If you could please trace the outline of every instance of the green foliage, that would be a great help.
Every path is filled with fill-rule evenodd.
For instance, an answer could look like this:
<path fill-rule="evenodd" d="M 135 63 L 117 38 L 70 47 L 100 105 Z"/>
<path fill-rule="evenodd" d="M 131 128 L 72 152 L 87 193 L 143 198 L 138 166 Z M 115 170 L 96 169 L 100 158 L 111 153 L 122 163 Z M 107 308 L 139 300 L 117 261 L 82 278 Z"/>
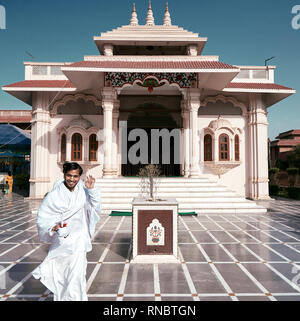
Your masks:
<path fill-rule="evenodd" d="M 289 166 L 288 161 L 279 159 L 277 161 L 276 159 L 275 166 L 275 167 L 281 169 L 279 170 L 285 171 Z"/>
<path fill-rule="evenodd" d="M 298 200 L 300 200 L 300 188 L 298 187 L 289 187 L 286 189 L 289 197 L 290 198 Z"/>
<path fill-rule="evenodd" d="M 279 173 L 279 168 L 270 168 L 269 171 L 270 185 L 278 185 L 277 177 L 278 171 Z"/>
<path fill-rule="evenodd" d="M 299 172 L 300 170 L 300 144 L 298 144 L 295 148 L 287 157 L 289 165 L 292 168 L 298 168 Z"/>
<path fill-rule="evenodd" d="M 280 186 L 278 185 L 271 185 L 270 183 L 269 187 L 269 191 L 270 195 L 275 196 L 277 196 L 280 190 Z"/>
<path fill-rule="evenodd" d="M 289 183 L 290 187 L 294 187 L 297 179 L 298 172 L 299 172 L 298 168 L 288 168 L 287 170 Z"/>

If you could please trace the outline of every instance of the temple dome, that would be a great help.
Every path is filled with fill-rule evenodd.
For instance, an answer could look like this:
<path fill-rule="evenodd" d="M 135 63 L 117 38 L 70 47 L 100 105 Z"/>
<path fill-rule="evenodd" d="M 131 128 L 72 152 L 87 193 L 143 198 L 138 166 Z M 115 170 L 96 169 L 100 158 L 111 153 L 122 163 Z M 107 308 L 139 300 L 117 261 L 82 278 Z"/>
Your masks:
<path fill-rule="evenodd" d="M 88 129 L 92 127 L 93 127 L 92 123 L 86 119 L 82 117 L 78 117 L 80 118 L 77 118 L 71 121 L 68 127 L 70 128 L 71 127 L 81 127 L 87 130 Z"/>
<path fill-rule="evenodd" d="M 232 128 L 232 124 L 228 121 L 229 120 L 223 119 L 219 116 L 217 120 L 211 121 L 208 127 L 214 131 L 219 129 L 222 128 Z"/>

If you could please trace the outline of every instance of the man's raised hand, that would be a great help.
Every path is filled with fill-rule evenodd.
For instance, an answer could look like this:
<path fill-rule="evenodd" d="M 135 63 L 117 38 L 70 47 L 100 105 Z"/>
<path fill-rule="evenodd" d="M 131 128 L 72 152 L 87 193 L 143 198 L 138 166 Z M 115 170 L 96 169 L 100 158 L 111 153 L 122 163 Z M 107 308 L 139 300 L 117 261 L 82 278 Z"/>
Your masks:
<path fill-rule="evenodd" d="M 85 181 L 85 184 L 86 188 L 91 189 L 95 188 L 94 187 L 95 182 L 95 178 L 93 176 L 89 175 L 88 175 Z"/>

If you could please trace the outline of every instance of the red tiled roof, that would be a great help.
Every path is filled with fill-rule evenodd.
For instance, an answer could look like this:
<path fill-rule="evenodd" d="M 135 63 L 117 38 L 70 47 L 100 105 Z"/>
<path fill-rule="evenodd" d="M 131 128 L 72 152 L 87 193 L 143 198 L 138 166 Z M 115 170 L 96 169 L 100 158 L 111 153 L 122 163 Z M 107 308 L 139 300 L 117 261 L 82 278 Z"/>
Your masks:
<path fill-rule="evenodd" d="M 226 90 L 228 88 L 232 88 L 251 89 L 262 89 L 287 90 L 293 90 L 292 88 L 286 87 L 278 84 L 262 83 L 238 83 L 232 82 L 226 86 Z"/>
<path fill-rule="evenodd" d="M 31 122 L 32 118 L 31 116 L 18 116 L 20 117 L 14 116 L 3 116 L 5 117 L 0 116 L 0 123 L 21 123 L 26 122 L 24 123 Z"/>
<path fill-rule="evenodd" d="M 239 68 L 217 61 L 111 61 L 102 61 L 82 61 L 74 63 L 67 67 L 74 67 L 97 68 L 107 68 L 118 69 L 122 68 L 127 69 L 237 69 Z"/>
<path fill-rule="evenodd" d="M 270 144 L 273 146 L 279 146 L 284 147 L 282 146 L 288 147 L 292 147 L 300 144 L 300 140 L 296 140 L 296 139 L 294 140 L 284 140 L 274 141 Z"/>
<path fill-rule="evenodd" d="M 23 81 L 4 86 L 2 87 L 13 87 L 24 88 L 28 87 L 49 88 L 77 88 L 68 80 L 27 80 Z"/>

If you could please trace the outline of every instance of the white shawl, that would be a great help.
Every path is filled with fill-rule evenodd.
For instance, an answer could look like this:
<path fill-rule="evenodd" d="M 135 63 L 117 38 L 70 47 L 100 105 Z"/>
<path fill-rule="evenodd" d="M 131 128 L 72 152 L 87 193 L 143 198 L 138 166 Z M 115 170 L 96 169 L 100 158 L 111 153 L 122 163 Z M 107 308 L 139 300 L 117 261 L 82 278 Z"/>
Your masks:
<path fill-rule="evenodd" d="M 52 237 L 50 231 L 55 225 L 62 221 L 66 221 L 84 208 L 89 235 L 91 239 L 94 235 L 96 223 L 100 220 L 97 212 L 101 212 L 100 193 L 98 189 L 89 190 L 85 187 L 83 182 L 80 180 L 71 195 L 70 202 L 67 201 L 66 192 L 66 188 L 64 185 L 64 181 L 63 179 L 56 182 L 51 192 L 49 192 L 43 201 L 38 211 L 37 220 L 38 231 L 41 242 L 52 242 Z M 92 193 L 95 197 L 90 197 Z"/>

